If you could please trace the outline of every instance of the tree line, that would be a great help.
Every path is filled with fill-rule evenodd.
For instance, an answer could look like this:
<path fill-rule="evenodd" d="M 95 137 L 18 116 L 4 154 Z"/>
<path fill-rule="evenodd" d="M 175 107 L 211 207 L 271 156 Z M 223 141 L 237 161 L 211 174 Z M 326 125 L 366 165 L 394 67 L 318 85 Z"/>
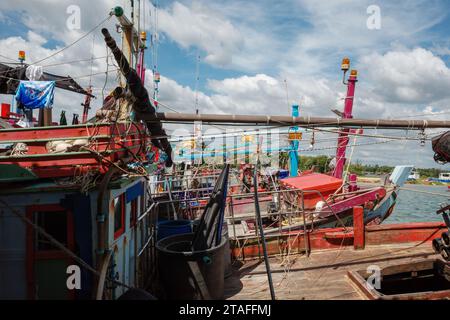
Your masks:
<path fill-rule="evenodd" d="M 316 172 L 324 173 L 330 170 L 329 165 L 332 160 L 332 157 L 321 155 L 323 156 L 299 156 L 299 169 L 302 171 L 311 169 L 314 165 Z M 360 161 L 356 161 L 355 163 L 350 164 L 349 171 L 356 174 L 361 176 L 366 175 L 377 175 L 390 174 L 393 170 L 395 166 L 364 164 Z M 435 168 L 415 168 L 422 178 L 429 177 L 433 177 L 437 178 L 441 172 L 445 171 Z"/>

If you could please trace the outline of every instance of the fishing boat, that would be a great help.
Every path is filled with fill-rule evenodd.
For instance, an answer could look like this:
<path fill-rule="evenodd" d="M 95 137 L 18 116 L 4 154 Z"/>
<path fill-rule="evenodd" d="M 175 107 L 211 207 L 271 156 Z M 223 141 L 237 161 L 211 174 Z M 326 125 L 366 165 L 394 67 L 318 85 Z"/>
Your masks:
<path fill-rule="evenodd" d="M 3 105 L 0 135 L 0 265 L 3 281 L 0 287 L 0 299 L 178 299 L 267 298 L 265 289 L 261 290 L 261 271 L 271 275 L 269 266 L 277 255 L 284 261 L 272 271 L 280 273 L 289 259 L 300 258 L 298 280 L 306 269 L 317 270 L 353 266 L 348 275 L 358 288 L 369 275 L 361 268 L 376 260 L 383 264 L 383 275 L 423 271 L 428 274 L 445 267 L 433 252 L 431 241 L 440 237 L 448 227 L 443 223 L 380 225 L 393 211 L 399 188 L 408 177 L 412 166 L 398 166 L 381 186 L 362 186 L 357 183 L 357 177 L 344 169 L 349 136 L 364 134 L 352 127 L 363 125 L 363 120 L 351 125 L 353 99 L 357 73 L 351 70 L 347 83 L 347 97 L 344 111 L 337 120 L 300 119 L 297 113 L 281 122 L 293 124 L 288 133 L 291 142 L 289 176 L 283 168 L 264 174 L 259 163 L 230 166 L 229 162 L 210 166 L 173 165 L 176 157 L 162 122 L 202 120 L 203 115 L 164 114 L 156 111 L 159 101 L 144 88 L 144 60 L 146 34 L 135 29 L 135 24 L 126 17 L 122 8 L 116 7 L 108 15 L 116 17 L 120 26 L 123 50 L 119 49 L 113 35 L 105 27 L 100 32 L 112 53 L 126 85 L 117 87 L 103 100 L 95 116 L 89 120 L 87 115 L 93 95 L 89 88 L 83 89 L 72 79 L 69 86 L 84 96 L 82 123 L 69 125 L 52 123 L 49 109 L 41 111 L 39 118 L 27 117 L 29 127 L 22 127 L 23 115 Z M 327 173 L 298 170 L 298 143 L 300 130 L 296 125 L 302 121 L 310 128 L 333 125 L 339 127 L 336 159 L 334 169 Z M 325 298 L 348 297 L 364 297 L 349 291 L 345 272 L 338 271 L 327 277 L 328 284 L 307 283 L 304 289 L 271 290 L 273 298 L 276 292 L 280 298 L 315 298 L 330 285 L 338 284 Z M 29 66 L 24 64 L 14 68 L 2 67 L 16 86 L 27 80 L 22 75 Z M 210 115 L 212 121 L 234 122 L 255 120 L 249 116 L 225 118 L 229 115 Z M 413 267 L 393 268 L 397 261 L 411 262 L 410 258 L 421 258 L 426 255 L 436 260 L 418 261 Z M 422 128 L 425 123 L 408 121 L 404 123 L 391 123 L 397 127 Z M 57 76 L 47 74 L 34 80 L 59 82 Z M 435 294 L 414 296 L 421 298 L 447 297 L 448 291 Z M 254 259 L 263 256 L 266 263 L 265 272 Z M 342 250 L 347 250 L 340 260 L 328 261 Z M 369 291 L 365 297 L 379 298 L 380 292 Z M 349 69 L 349 60 L 343 60 L 344 75 Z M 445 252 L 450 243 L 436 248 L 439 253 Z M 2 93 L 16 93 L 8 87 L 0 87 Z M 154 69 L 154 83 L 159 83 L 159 73 Z M 358 254 L 363 262 L 351 261 Z M 449 208 L 441 208 L 442 214 L 448 214 Z M 443 126 L 430 120 L 427 125 Z M 376 124 L 383 128 L 383 121 L 375 120 Z M 363 250 L 367 245 L 375 250 Z M 271 123 L 266 117 L 262 123 Z M 261 152 L 257 147 L 257 159 Z"/>
<path fill-rule="evenodd" d="M 348 145 L 350 135 L 363 136 L 362 130 L 352 129 L 344 129 L 338 132 L 337 144 L 334 165 L 329 172 L 323 174 L 309 170 L 299 173 L 298 166 L 299 158 L 298 154 L 299 142 L 302 136 L 299 127 L 291 127 L 288 134 L 291 147 L 287 149 L 289 156 L 289 177 L 277 180 L 277 185 L 269 192 L 264 193 L 266 201 L 263 206 L 268 211 L 263 210 L 264 221 L 271 227 L 264 230 L 268 232 L 276 232 L 301 228 L 313 228 L 344 227 L 352 224 L 352 207 L 359 206 L 364 206 L 364 224 L 380 224 L 393 212 L 400 189 L 408 178 L 414 166 L 397 166 L 391 174 L 381 185 L 369 186 L 358 185 L 356 175 L 348 171 L 349 164 L 346 158 L 346 149 Z M 350 62 L 349 58 L 344 58 L 341 67 L 344 74 L 344 83 L 347 87 L 347 94 L 343 112 L 333 110 L 341 119 L 351 119 L 358 72 L 352 69 L 346 82 L 345 75 L 350 68 Z M 238 202 L 237 207 L 233 208 L 234 213 L 230 220 L 233 229 L 240 236 L 245 236 L 256 232 L 254 219 L 250 219 L 253 209 L 243 212 Z M 299 111 L 299 107 L 294 105 L 292 115 L 297 118 Z"/>
<path fill-rule="evenodd" d="M 148 94 L 143 85 L 143 68 L 132 69 L 128 63 L 135 51 L 131 50 L 135 43 L 141 48 L 145 48 L 145 33 L 140 34 L 131 25 L 118 6 L 110 15 L 117 17 L 123 31 L 123 45 L 130 48 L 128 58 L 119 51 L 124 78 L 130 83 L 128 91 L 119 86 L 106 97 L 96 115 L 88 121 L 87 113 L 90 108 L 91 91 L 80 87 L 72 78 L 44 73 L 34 81 L 55 83 L 57 87 L 85 95 L 83 122 L 78 124 L 56 124 L 51 121 L 51 107 L 41 108 L 38 121 L 28 109 L 28 126 L 23 127 L 24 113 L 11 112 L 10 104 L 3 104 L 0 137 L 0 210 L 2 214 L 0 225 L 2 237 L 1 249 L 2 281 L 0 297 L 10 299 L 116 299 L 132 287 L 146 287 L 153 275 L 149 267 L 153 258 L 150 248 L 155 240 L 152 219 L 155 202 L 148 196 L 148 176 L 171 165 L 171 150 L 160 122 L 144 123 L 129 117 L 133 106 L 128 102 L 131 95 L 138 99 L 134 111 L 151 114 L 155 112 L 148 99 L 141 97 Z M 0 66 L 7 76 L 0 86 L 3 94 L 15 94 L 17 87 L 30 79 L 24 75 L 30 66 L 22 63 L 14 67 Z M 71 290 L 66 281 L 68 269 L 76 265 L 80 279 L 74 282 L 75 290 Z M 117 48 L 115 41 L 105 28 L 104 35 L 110 46 Z M 139 50 L 139 54 L 143 60 L 144 50 Z M 24 61 L 24 52 L 19 55 Z"/>
<path fill-rule="evenodd" d="M 440 173 L 438 178 L 429 178 L 429 181 L 433 182 L 450 183 L 450 173 L 448 172 L 443 172 L 441 173 Z"/>

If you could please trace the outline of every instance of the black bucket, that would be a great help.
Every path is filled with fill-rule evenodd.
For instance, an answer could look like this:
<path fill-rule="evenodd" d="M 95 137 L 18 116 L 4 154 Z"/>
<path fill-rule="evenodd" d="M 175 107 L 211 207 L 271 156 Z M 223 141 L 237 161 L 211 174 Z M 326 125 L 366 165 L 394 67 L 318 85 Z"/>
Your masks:
<path fill-rule="evenodd" d="M 223 230 L 222 234 L 224 239 L 226 239 L 226 243 L 224 253 L 224 277 L 226 278 L 231 277 L 232 273 L 231 250 L 229 238 L 228 225 L 225 219 L 223 226 Z"/>
<path fill-rule="evenodd" d="M 170 236 L 157 242 L 156 246 L 158 254 L 158 265 L 161 282 L 163 284 L 167 299 L 174 300 L 189 300 L 214 299 L 214 300 L 223 299 L 224 293 L 224 252 L 228 240 L 223 237 L 220 245 L 204 251 L 196 251 L 192 252 L 191 245 L 194 233 Z"/>
<path fill-rule="evenodd" d="M 223 230 L 222 234 L 226 241 L 224 253 L 224 277 L 226 278 L 231 277 L 232 273 L 231 250 L 228 231 L 228 226 L 226 220 L 224 220 L 223 226 Z M 201 221 L 200 219 L 194 219 L 192 223 L 193 232 L 195 233 L 196 232 Z"/>

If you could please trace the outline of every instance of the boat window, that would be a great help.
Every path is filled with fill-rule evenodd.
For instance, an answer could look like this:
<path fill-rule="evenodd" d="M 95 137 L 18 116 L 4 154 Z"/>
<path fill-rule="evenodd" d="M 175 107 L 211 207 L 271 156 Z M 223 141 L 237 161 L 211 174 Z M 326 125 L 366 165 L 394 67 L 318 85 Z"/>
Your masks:
<path fill-rule="evenodd" d="M 124 233 L 125 211 L 125 198 L 124 194 L 123 194 L 118 197 L 114 199 L 114 239 L 118 238 L 120 236 Z"/>
<path fill-rule="evenodd" d="M 36 224 L 43 229 L 54 238 L 59 242 L 67 246 L 67 215 L 65 211 L 37 211 L 34 216 Z M 36 248 L 38 251 L 59 250 L 59 249 L 40 233 L 36 233 L 37 240 L 36 243 Z"/>

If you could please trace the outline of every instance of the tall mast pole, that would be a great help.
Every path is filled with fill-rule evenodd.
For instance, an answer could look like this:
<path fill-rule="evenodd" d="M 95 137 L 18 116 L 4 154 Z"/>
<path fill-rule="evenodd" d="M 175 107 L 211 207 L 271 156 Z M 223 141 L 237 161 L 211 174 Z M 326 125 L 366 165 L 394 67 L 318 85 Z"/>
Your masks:
<path fill-rule="evenodd" d="M 294 177 L 298 176 L 298 152 L 299 142 L 296 138 L 297 133 L 300 129 L 296 126 L 290 128 L 290 132 L 291 130 L 293 131 L 289 133 L 289 138 L 291 146 L 291 150 L 289 152 L 289 160 L 290 166 L 289 164 L 290 177 Z M 299 106 L 297 105 L 293 105 L 292 108 L 292 116 L 294 117 L 298 117 L 299 115 Z"/>
<path fill-rule="evenodd" d="M 142 52 L 141 51 L 142 46 L 140 45 L 139 45 L 141 37 L 141 30 L 140 17 L 141 5 L 141 1 L 139 0 L 137 0 L 137 9 L 135 12 L 136 20 L 137 21 L 132 23 L 136 26 L 137 26 L 137 36 L 139 37 L 138 40 L 138 45 L 135 49 L 135 58 L 136 64 L 141 63 L 140 58 Z"/>
<path fill-rule="evenodd" d="M 333 174 L 334 177 L 341 179 L 343 175 L 343 169 L 345 165 L 346 159 L 346 150 L 349 140 L 348 134 L 351 130 L 348 128 L 344 128 L 339 135 L 338 140 L 338 144 L 336 152 L 336 165 Z M 353 118 L 352 112 L 353 106 L 354 96 L 357 79 L 357 70 L 351 70 L 349 78 L 346 84 L 345 82 L 343 83 L 347 85 L 347 92 L 345 100 L 344 109 L 342 116 L 343 119 L 349 119 Z M 349 59 L 345 58 L 342 65 L 342 70 L 344 70 L 344 79 L 345 81 L 345 73 L 348 69 L 350 64 Z"/>
<path fill-rule="evenodd" d="M 122 50 L 123 54 L 126 58 L 129 64 L 133 69 L 137 69 L 137 65 L 140 61 L 135 57 L 140 53 L 140 49 L 146 44 L 142 40 L 146 38 L 144 35 L 143 39 L 134 26 L 135 24 L 134 1 L 132 1 L 131 16 L 131 20 L 127 18 L 122 7 L 115 7 L 112 12 L 117 18 L 119 22 L 120 26 L 122 30 Z M 125 79 L 124 79 L 122 75 L 122 80 L 126 83 Z"/>
<path fill-rule="evenodd" d="M 154 87 L 153 96 L 153 101 L 156 109 L 158 108 L 159 90 L 160 74 L 158 71 L 158 60 L 157 54 L 159 37 L 158 34 L 158 1 L 156 0 L 153 4 L 154 9 L 153 20 L 153 28 L 151 37 L 152 57 L 153 67 L 152 65 L 153 81 L 153 89 Z"/>

